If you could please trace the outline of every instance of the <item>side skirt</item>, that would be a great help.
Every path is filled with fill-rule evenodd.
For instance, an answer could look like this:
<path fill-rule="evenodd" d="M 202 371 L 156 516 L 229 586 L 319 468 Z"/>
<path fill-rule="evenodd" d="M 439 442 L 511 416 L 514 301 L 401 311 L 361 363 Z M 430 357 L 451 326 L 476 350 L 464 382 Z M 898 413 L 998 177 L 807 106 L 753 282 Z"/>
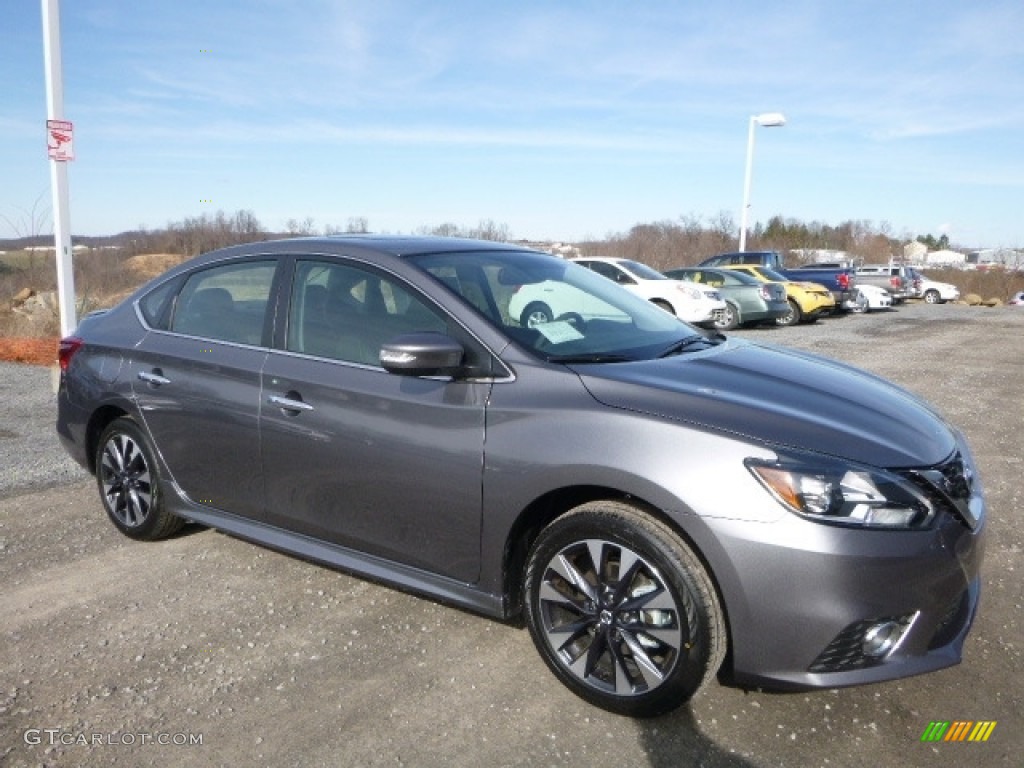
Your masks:
<path fill-rule="evenodd" d="M 482 592 L 475 586 L 360 552 L 226 512 L 186 502 L 180 495 L 180 489 L 173 488 L 171 493 L 165 493 L 165 501 L 171 501 L 170 511 L 183 518 L 266 547 L 306 559 L 465 609 L 493 618 L 504 620 L 509 618 L 505 596 Z"/>

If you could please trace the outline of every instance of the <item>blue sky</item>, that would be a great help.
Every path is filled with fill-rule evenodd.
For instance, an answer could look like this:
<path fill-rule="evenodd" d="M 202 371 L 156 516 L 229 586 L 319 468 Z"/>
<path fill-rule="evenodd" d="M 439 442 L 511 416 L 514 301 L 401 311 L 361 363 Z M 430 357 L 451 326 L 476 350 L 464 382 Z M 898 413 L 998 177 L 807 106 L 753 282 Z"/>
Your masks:
<path fill-rule="evenodd" d="M 728 214 L 739 222 L 749 116 L 766 111 L 784 111 L 788 125 L 756 131 L 751 219 L 764 222 L 773 215 L 832 224 L 853 219 L 888 225 L 893 235 L 944 234 L 963 246 L 1024 246 L 1024 8 L 1020 0 L 841 2 L 554 0 L 411 2 L 404 0 L 75 0 L 61 5 L 66 118 L 74 121 L 76 160 L 69 165 L 72 232 L 97 236 L 213 212 L 249 209 L 271 230 L 311 216 L 318 228 L 363 216 L 373 231 L 408 232 L 447 221 L 470 228 L 485 219 L 506 225 L 517 238 L 575 240 L 626 231 L 636 223 Z M 49 172 L 43 125 L 47 116 L 39 0 L 6 0 L 0 28 L 0 237 L 13 236 L 40 194 L 49 207 Z"/>

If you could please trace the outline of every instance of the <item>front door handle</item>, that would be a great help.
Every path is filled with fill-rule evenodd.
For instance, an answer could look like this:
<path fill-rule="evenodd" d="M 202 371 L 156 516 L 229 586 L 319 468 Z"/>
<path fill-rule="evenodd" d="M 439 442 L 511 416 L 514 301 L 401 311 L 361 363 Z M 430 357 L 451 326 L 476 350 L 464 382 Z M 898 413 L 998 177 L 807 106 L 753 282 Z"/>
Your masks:
<path fill-rule="evenodd" d="M 157 386 L 170 384 L 171 380 L 165 377 L 157 369 L 153 372 L 149 372 L 141 371 L 137 373 L 137 378 L 151 385 Z"/>
<path fill-rule="evenodd" d="M 303 411 L 313 411 L 315 407 L 300 400 L 284 396 L 273 395 L 269 397 L 269 402 L 285 410 L 298 412 Z"/>

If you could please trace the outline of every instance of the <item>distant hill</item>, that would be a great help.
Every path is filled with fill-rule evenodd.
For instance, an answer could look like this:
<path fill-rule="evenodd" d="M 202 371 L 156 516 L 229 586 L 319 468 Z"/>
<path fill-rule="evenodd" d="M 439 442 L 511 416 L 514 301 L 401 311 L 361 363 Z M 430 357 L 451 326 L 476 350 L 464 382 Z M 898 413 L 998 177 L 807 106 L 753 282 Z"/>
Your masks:
<path fill-rule="evenodd" d="M 85 246 L 89 248 L 96 248 L 114 246 L 123 246 L 147 234 L 139 231 L 130 231 L 108 236 L 71 236 L 73 246 Z M 54 236 L 51 234 L 20 238 L 0 239 L 0 251 L 13 251 L 22 250 L 29 247 L 54 247 Z"/>

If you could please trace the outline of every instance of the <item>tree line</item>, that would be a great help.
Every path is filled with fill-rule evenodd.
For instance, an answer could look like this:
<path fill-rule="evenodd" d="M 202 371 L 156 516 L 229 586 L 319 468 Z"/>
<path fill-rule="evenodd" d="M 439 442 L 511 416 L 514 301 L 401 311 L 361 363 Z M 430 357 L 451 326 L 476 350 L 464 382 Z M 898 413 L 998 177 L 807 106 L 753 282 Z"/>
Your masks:
<path fill-rule="evenodd" d="M 313 218 L 287 220 L 283 231 L 269 231 L 251 210 L 239 210 L 233 213 L 217 212 L 188 217 L 154 230 L 143 228 L 107 237 L 75 237 L 75 243 L 95 248 L 116 244 L 124 256 L 146 253 L 170 253 L 189 257 L 222 247 L 279 237 L 371 232 L 370 222 L 364 217 L 352 216 L 342 225 L 332 224 L 318 225 Z M 627 232 L 609 233 L 603 238 L 574 243 L 582 253 L 632 258 L 660 269 L 692 265 L 709 256 L 738 248 L 738 226 L 730 213 L 724 211 L 710 217 L 691 214 L 674 219 L 635 224 Z M 807 222 L 779 215 L 753 225 L 747 236 L 748 250 L 774 250 L 796 254 L 824 251 L 844 252 L 869 263 L 901 257 L 904 244 L 912 238 L 894 236 L 888 223 L 877 225 L 867 220 L 849 220 L 835 225 L 819 222 Z M 516 239 L 507 224 L 484 219 L 472 227 L 449 222 L 418 227 L 415 234 L 511 241 Z M 933 250 L 951 246 L 947 236 L 920 235 L 915 238 Z M 48 244 L 45 236 L 36 231 L 19 241 L 19 248 L 29 244 Z M 39 218 L 33 208 L 33 221 Z"/>

